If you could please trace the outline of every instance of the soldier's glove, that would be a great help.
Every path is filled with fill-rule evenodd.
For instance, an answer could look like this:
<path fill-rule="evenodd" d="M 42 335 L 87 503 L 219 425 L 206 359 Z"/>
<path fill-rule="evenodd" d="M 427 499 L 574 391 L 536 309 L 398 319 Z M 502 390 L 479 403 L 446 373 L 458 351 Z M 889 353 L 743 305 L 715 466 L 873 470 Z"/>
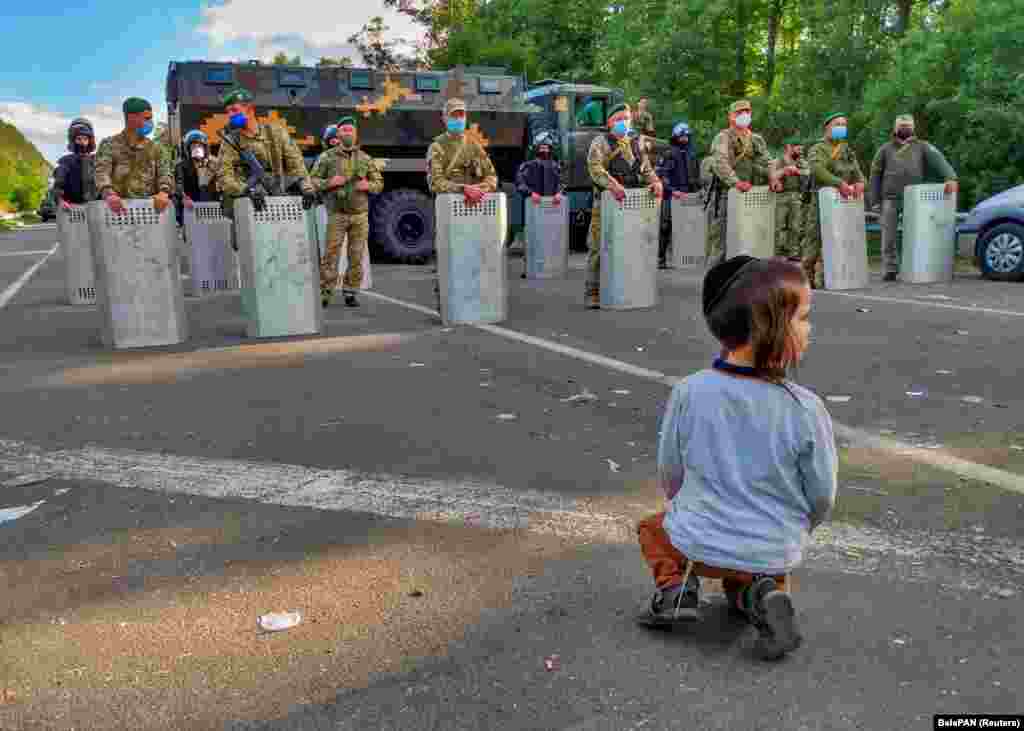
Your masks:
<path fill-rule="evenodd" d="M 302 206 L 304 210 L 308 210 L 315 206 L 317 197 L 314 191 L 302 192 Z"/>
<path fill-rule="evenodd" d="M 257 184 L 250 187 L 248 195 L 256 212 L 263 212 L 266 208 L 266 200 L 267 194 L 265 189 L 261 184 Z"/>

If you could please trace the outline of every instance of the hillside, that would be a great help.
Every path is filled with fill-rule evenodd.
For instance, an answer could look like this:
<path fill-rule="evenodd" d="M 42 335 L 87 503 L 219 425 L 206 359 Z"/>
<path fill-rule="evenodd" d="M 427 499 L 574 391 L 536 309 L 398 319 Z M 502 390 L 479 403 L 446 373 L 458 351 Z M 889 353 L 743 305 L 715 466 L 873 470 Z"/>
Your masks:
<path fill-rule="evenodd" d="M 52 167 L 43 157 L 35 146 L 14 126 L 0 119 L 0 210 L 34 210 L 47 189 L 47 183 Z"/>

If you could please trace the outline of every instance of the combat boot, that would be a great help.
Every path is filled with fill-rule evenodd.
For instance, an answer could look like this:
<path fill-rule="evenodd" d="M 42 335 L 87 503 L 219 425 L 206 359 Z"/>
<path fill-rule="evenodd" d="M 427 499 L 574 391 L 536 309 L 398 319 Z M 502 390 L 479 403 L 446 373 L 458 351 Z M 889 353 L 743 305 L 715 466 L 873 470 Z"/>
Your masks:
<path fill-rule="evenodd" d="M 700 582 L 698 577 L 690 574 L 685 585 L 679 584 L 656 591 L 650 600 L 645 601 L 636 617 L 637 623 L 643 626 L 654 628 L 670 627 L 678 623 L 695 622 L 701 620 L 700 601 Z"/>
<path fill-rule="evenodd" d="M 346 292 L 344 295 L 344 302 L 346 306 L 351 308 L 360 307 L 356 297 L 354 293 Z"/>
<path fill-rule="evenodd" d="M 886 272 L 883 277 L 883 281 L 888 282 L 893 282 L 897 281 L 898 276 L 896 272 Z"/>
<path fill-rule="evenodd" d="M 798 648 L 802 643 L 802 637 L 797 627 L 794 607 L 790 595 L 778 589 L 775 580 L 770 577 L 761 577 L 744 590 L 744 604 L 749 621 L 758 629 L 759 636 L 755 646 L 755 651 L 761 659 L 771 661 L 780 659 L 788 653 Z"/>

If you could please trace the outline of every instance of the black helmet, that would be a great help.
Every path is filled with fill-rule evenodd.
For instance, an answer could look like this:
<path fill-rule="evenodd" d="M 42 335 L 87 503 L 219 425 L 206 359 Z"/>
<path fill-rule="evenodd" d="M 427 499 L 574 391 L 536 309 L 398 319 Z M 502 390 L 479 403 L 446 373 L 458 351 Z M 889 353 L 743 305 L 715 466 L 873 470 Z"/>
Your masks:
<path fill-rule="evenodd" d="M 90 121 L 84 118 L 76 118 L 70 123 L 68 131 L 68 149 L 72 152 L 76 152 L 74 142 L 75 137 L 83 135 L 89 137 L 90 141 L 87 152 L 94 152 L 96 148 L 96 144 L 94 131 Z"/>
<path fill-rule="evenodd" d="M 555 134 L 549 130 L 544 130 L 535 135 L 531 144 L 531 155 L 536 156 L 537 151 L 540 146 L 545 145 L 549 147 L 551 151 L 552 157 L 556 156 L 558 151 L 558 147 Z"/>

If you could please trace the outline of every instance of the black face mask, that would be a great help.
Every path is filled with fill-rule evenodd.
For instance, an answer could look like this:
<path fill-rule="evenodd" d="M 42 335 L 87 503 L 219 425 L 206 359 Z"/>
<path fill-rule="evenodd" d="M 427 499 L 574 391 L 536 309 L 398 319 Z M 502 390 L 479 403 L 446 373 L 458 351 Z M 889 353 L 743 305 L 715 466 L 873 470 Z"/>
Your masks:
<path fill-rule="evenodd" d="M 905 140 L 911 138 L 914 134 L 913 130 L 903 128 L 899 128 L 895 133 L 897 138 L 901 140 Z"/>

